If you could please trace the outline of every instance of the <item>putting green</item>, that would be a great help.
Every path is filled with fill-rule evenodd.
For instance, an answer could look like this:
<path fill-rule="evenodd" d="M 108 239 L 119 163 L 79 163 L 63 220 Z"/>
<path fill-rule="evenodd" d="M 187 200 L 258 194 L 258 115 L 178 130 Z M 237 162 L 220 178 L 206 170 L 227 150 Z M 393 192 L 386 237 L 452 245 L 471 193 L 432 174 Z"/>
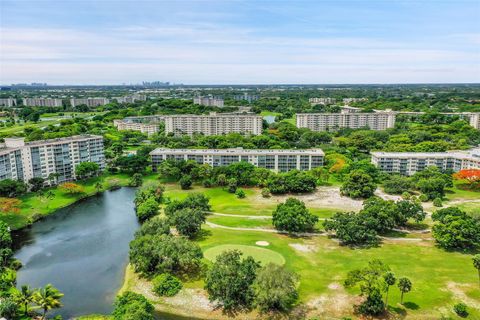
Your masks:
<path fill-rule="evenodd" d="M 223 252 L 229 250 L 238 250 L 243 253 L 243 257 L 252 256 L 256 261 L 260 261 L 263 266 L 271 262 L 276 264 L 283 265 L 285 261 L 284 257 L 280 254 L 274 251 L 268 249 L 256 247 L 255 246 L 226 244 L 217 246 L 207 249 L 204 253 L 204 257 L 210 261 L 214 261 L 217 256 Z"/>

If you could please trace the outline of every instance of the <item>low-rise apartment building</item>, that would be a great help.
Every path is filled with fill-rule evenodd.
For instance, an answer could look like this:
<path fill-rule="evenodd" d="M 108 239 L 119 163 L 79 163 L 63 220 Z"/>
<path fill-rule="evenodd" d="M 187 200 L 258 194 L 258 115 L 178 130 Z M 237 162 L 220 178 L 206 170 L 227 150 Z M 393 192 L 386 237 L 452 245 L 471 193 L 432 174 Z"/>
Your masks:
<path fill-rule="evenodd" d="M 118 103 L 133 103 L 137 101 L 146 101 L 147 97 L 146 95 L 140 94 L 135 94 L 133 95 L 121 97 L 114 97 L 114 99 L 116 99 Z"/>
<path fill-rule="evenodd" d="M 129 121 L 116 119 L 112 121 L 114 125 L 119 131 L 124 130 L 128 130 L 139 131 L 148 135 L 149 136 L 159 132 L 159 127 L 158 123 L 153 123 L 131 122 Z"/>
<path fill-rule="evenodd" d="M 51 174 L 57 175 L 56 182 L 59 183 L 76 179 L 75 171 L 75 167 L 82 162 L 96 162 L 102 171 L 105 167 L 105 163 L 103 137 L 92 135 L 80 135 L 70 137 L 46 140 L 27 142 L 22 138 L 4 138 L 5 143 L 0 146 L 0 180 L 8 179 L 21 180 L 27 182 L 32 178 L 37 177 L 48 179 Z"/>
<path fill-rule="evenodd" d="M 324 159 L 324 152 L 320 149 L 259 149 L 244 149 L 240 148 L 220 149 L 177 149 L 157 148 L 150 153 L 152 160 L 152 167 L 155 172 L 162 162 L 170 159 L 175 160 L 193 160 L 200 164 L 207 164 L 213 167 L 226 166 L 236 162 L 244 161 L 253 164 L 254 166 L 269 169 L 278 172 L 286 172 L 292 170 L 309 170 L 323 165 Z"/>
<path fill-rule="evenodd" d="M 105 98 L 71 98 L 70 101 L 71 106 L 74 108 L 81 105 L 85 105 L 88 107 L 95 107 L 105 105 L 109 103 L 109 99 Z"/>
<path fill-rule="evenodd" d="M 219 135 L 231 133 L 258 135 L 262 133 L 263 121 L 263 117 L 253 114 L 235 114 L 231 113 L 225 114 L 210 113 L 209 115 L 177 115 L 165 116 L 165 130 L 166 134 L 172 133 L 175 135 L 180 135 L 184 134 L 189 135 L 197 134 L 212 135 Z"/>
<path fill-rule="evenodd" d="M 37 106 L 42 107 L 61 107 L 62 105 L 62 99 L 54 98 L 24 98 L 23 101 L 23 105 L 33 107 Z"/>
<path fill-rule="evenodd" d="M 220 98 L 208 97 L 196 97 L 193 99 L 193 103 L 196 104 L 207 106 L 223 107 L 224 105 L 224 100 Z"/>
<path fill-rule="evenodd" d="M 309 101 L 312 105 L 317 104 L 324 104 L 322 105 L 330 104 L 334 104 L 336 101 L 336 99 L 332 98 L 309 98 Z"/>
<path fill-rule="evenodd" d="M 16 106 L 16 100 L 13 98 L 0 98 L 0 106 L 7 107 L 12 107 Z"/>
<path fill-rule="evenodd" d="M 341 128 L 350 128 L 355 129 L 367 127 L 372 130 L 385 130 L 389 128 L 393 128 L 395 124 L 395 120 L 396 116 L 395 112 L 375 112 L 369 113 L 353 112 L 331 113 L 314 113 L 296 114 L 296 123 L 298 128 L 308 128 L 314 131 L 322 131 L 335 130 Z"/>
<path fill-rule="evenodd" d="M 382 171 L 390 173 L 398 173 L 409 176 L 414 174 L 419 171 L 425 170 L 427 167 L 434 166 L 443 171 L 451 171 L 456 172 L 465 169 L 480 169 L 480 148 L 467 151 L 441 152 L 371 152 L 372 157 L 371 161 L 376 167 Z"/>

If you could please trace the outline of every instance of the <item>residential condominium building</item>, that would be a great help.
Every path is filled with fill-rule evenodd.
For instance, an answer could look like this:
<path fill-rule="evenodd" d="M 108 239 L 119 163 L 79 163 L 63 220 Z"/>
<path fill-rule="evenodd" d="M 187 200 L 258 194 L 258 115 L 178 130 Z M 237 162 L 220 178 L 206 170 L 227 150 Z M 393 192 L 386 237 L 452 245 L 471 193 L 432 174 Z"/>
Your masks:
<path fill-rule="evenodd" d="M 378 168 L 383 171 L 390 173 L 399 173 L 403 175 L 412 175 L 417 172 L 425 169 L 430 166 L 435 166 L 444 171 L 451 171 L 455 172 L 464 169 L 480 169 L 480 148 L 463 152 L 459 151 L 451 152 L 371 152 L 372 157 L 371 162 Z"/>
<path fill-rule="evenodd" d="M 24 98 L 23 100 L 23 104 L 24 106 L 28 106 L 35 107 L 33 106 L 50 107 L 61 107 L 62 105 L 62 99 L 54 98 Z"/>
<path fill-rule="evenodd" d="M 0 98 L 0 106 L 9 107 L 17 106 L 16 105 L 16 100 L 13 98 Z"/>
<path fill-rule="evenodd" d="M 0 146 L 0 180 L 8 179 L 21 180 L 27 182 L 32 178 L 39 177 L 46 179 L 52 174 L 57 176 L 55 182 L 59 183 L 76 179 L 75 171 L 75 167 L 82 162 L 96 162 L 102 171 L 105 165 L 103 137 L 91 135 L 80 135 L 70 137 L 29 142 L 25 142 L 23 138 L 4 138 L 5 143 Z"/>
<path fill-rule="evenodd" d="M 74 108 L 81 105 L 85 105 L 88 107 L 95 107 L 105 105 L 109 103 L 109 99 L 105 98 L 71 98 L 70 101 L 71 106 Z"/>
<path fill-rule="evenodd" d="M 309 170 L 323 165 L 324 157 L 324 152 L 320 149 L 291 149 L 287 150 L 277 149 L 244 149 L 240 148 L 222 149 L 173 149 L 159 148 L 154 150 L 150 153 L 152 160 L 152 167 L 155 172 L 162 162 L 170 159 L 175 160 L 193 160 L 200 164 L 207 164 L 213 167 L 227 166 L 233 163 L 244 161 L 253 164 L 254 166 L 269 169 L 278 172 L 285 172 L 296 169 L 299 170 Z"/>
<path fill-rule="evenodd" d="M 334 104 L 336 101 L 336 99 L 332 98 L 310 98 L 309 101 L 312 105 L 317 104 L 324 104 L 322 105 L 330 104 Z"/>
<path fill-rule="evenodd" d="M 365 98 L 345 98 L 341 101 L 343 101 L 343 103 L 347 105 L 353 102 L 367 101 L 369 99 Z"/>
<path fill-rule="evenodd" d="M 377 112 L 371 113 L 349 112 L 344 112 L 340 113 L 314 113 L 296 114 L 296 123 L 298 128 L 308 128 L 314 131 L 324 131 L 333 130 L 341 128 L 350 128 L 355 129 L 367 127 L 372 130 L 384 130 L 388 128 L 393 128 L 395 124 L 395 112 Z"/>
<path fill-rule="evenodd" d="M 195 97 L 193 100 L 194 104 L 197 104 L 207 106 L 223 107 L 224 105 L 224 100 L 220 98 L 208 97 Z"/>
<path fill-rule="evenodd" d="M 159 123 L 164 122 L 165 118 L 165 116 L 163 115 L 150 115 L 148 116 L 132 116 L 126 117 L 123 119 L 125 122 L 144 123 Z"/>
<path fill-rule="evenodd" d="M 192 135 L 196 133 L 206 135 L 221 135 L 231 133 L 258 135 L 262 133 L 263 119 L 262 117 L 254 114 L 243 114 L 225 113 L 221 114 L 211 113 L 208 115 L 177 115 L 165 116 L 165 130 L 166 134 L 172 133 L 175 135 L 181 135 L 183 134 Z"/>
<path fill-rule="evenodd" d="M 155 133 L 159 132 L 159 127 L 158 123 L 151 123 L 133 122 L 122 120 L 116 119 L 112 121 L 114 125 L 118 130 L 128 130 L 139 131 L 148 135 L 149 136 L 154 134 Z"/>
<path fill-rule="evenodd" d="M 245 93 L 241 94 L 232 96 L 234 100 L 239 101 L 246 101 L 250 103 L 254 101 L 259 100 L 260 96 L 258 95 L 252 95 Z"/>
<path fill-rule="evenodd" d="M 116 99 L 118 103 L 133 103 L 137 101 L 146 101 L 147 97 L 146 95 L 138 94 L 134 94 L 134 95 L 121 97 L 117 97 L 113 98 Z"/>

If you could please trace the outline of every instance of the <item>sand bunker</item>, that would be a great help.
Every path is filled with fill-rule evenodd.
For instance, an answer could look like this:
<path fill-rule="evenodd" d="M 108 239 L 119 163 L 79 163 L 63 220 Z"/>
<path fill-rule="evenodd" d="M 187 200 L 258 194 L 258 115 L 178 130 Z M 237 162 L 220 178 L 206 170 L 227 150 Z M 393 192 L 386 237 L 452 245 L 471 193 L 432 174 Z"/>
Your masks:
<path fill-rule="evenodd" d="M 255 244 L 259 246 L 269 246 L 269 242 L 265 241 L 257 241 Z"/>

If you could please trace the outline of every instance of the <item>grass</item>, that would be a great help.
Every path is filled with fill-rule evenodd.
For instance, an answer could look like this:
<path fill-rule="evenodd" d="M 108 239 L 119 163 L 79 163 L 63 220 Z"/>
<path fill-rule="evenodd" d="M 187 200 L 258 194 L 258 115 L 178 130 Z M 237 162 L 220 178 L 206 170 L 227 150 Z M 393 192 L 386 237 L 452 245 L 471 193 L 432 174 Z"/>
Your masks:
<path fill-rule="evenodd" d="M 210 215 L 208 217 L 208 221 L 219 225 L 230 227 L 253 228 L 265 228 L 272 229 L 272 223 L 271 219 L 251 219 L 243 217 L 236 217 L 235 215 L 227 216 L 222 216 Z"/>
<path fill-rule="evenodd" d="M 68 206 L 86 197 L 96 194 L 95 184 L 100 181 L 103 185 L 102 191 L 106 190 L 110 184 L 115 180 L 122 186 L 127 185 L 130 179 L 130 175 L 126 174 L 106 174 L 101 176 L 76 182 L 83 187 L 85 192 L 81 194 L 72 195 L 64 193 L 57 187 L 49 188 L 54 194 L 53 199 L 46 199 L 41 197 L 35 193 L 29 193 L 18 198 L 22 201 L 19 213 L 0 213 L 0 220 L 8 224 L 14 230 L 22 228 L 43 217 L 53 213 L 57 210 Z M 145 182 L 155 179 L 153 175 L 148 175 L 143 178 Z"/>
<path fill-rule="evenodd" d="M 271 263 L 282 265 L 286 262 L 283 256 L 275 251 L 264 248 L 248 245 L 226 244 L 209 248 L 208 250 L 204 251 L 204 257 L 210 261 L 215 261 L 216 257 L 222 253 L 229 250 L 237 250 L 242 252 L 244 257 L 250 256 L 264 265 Z"/>

